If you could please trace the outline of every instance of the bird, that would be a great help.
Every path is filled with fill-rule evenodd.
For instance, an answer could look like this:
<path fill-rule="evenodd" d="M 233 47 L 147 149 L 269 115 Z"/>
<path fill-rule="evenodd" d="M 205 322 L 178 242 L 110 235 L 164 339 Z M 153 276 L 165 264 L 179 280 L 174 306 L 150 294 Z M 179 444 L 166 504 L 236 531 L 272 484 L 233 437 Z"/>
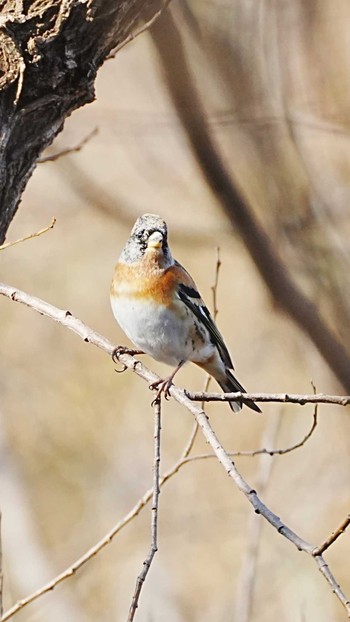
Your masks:
<path fill-rule="evenodd" d="M 117 358 L 118 353 L 127 352 L 134 354 L 146 353 L 156 360 L 173 367 L 173 372 L 166 378 L 150 385 L 154 389 L 158 387 L 157 398 L 163 391 L 167 398 L 175 375 L 186 362 L 193 362 L 213 377 L 224 392 L 247 392 L 233 374 L 234 367 L 231 357 L 222 337 L 192 278 L 183 266 L 173 258 L 168 243 L 168 230 L 166 222 L 159 215 L 147 213 L 138 218 L 116 264 L 110 290 L 111 305 L 114 316 L 120 326 L 137 350 L 120 347 L 113 352 L 113 359 Z M 243 404 L 260 413 L 260 408 L 251 399 L 241 399 L 228 402 L 234 412 L 240 411 Z"/>

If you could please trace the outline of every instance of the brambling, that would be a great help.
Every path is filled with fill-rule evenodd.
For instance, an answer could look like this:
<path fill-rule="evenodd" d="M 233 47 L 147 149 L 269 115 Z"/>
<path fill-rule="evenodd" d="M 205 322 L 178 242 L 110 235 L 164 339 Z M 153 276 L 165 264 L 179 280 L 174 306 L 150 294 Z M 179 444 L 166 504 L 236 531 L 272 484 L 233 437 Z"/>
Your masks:
<path fill-rule="evenodd" d="M 153 384 L 152 388 L 159 388 L 158 395 L 163 391 L 167 394 L 176 373 L 187 361 L 192 361 L 214 377 L 224 392 L 246 392 L 232 373 L 234 366 L 221 334 L 203 301 L 192 278 L 182 266 L 172 257 L 167 241 L 167 226 L 164 220 L 157 215 L 144 213 L 136 222 L 116 266 L 111 286 L 111 304 L 114 315 L 120 326 L 131 341 L 139 349 L 136 353 L 147 353 L 156 360 L 174 367 L 173 373 L 166 379 Z M 257 412 L 261 412 L 258 406 L 251 400 L 229 401 L 231 409 L 236 412 L 242 409 L 242 403 Z M 129 350 L 116 348 L 115 355 L 119 352 Z"/>

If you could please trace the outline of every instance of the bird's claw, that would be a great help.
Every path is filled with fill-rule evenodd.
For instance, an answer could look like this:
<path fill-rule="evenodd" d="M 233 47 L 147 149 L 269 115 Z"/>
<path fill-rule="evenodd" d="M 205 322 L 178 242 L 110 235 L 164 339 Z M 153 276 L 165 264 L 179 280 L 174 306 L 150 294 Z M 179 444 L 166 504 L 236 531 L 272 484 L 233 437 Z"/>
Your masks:
<path fill-rule="evenodd" d="M 155 397 L 151 404 L 153 407 L 156 403 L 160 398 L 163 393 L 165 398 L 167 401 L 170 397 L 170 387 L 171 387 L 173 383 L 171 378 L 167 378 L 163 380 L 158 380 L 150 384 L 149 387 L 150 390 L 154 390 L 158 389 Z"/>
<path fill-rule="evenodd" d="M 115 364 L 119 363 L 119 356 L 124 354 L 128 354 L 131 356 L 140 355 L 138 354 L 143 354 L 145 353 L 141 350 L 137 350 L 129 348 L 125 346 L 118 346 L 113 350 L 112 355 L 112 359 Z M 118 373 L 122 373 L 127 369 L 127 365 L 123 364 L 122 362 L 123 368 L 119 370 L 114 370 Z M 137 362 L 134 362 L 134 370 L 139 362 L 140 361 L 135 361 Z"/>
<path fill-rule="evenodd" d="M 119 361 L 119 356 L 123 354 L 128 354 L 132 356 L 133 356 L 145 353 L 144 352 L 140 350 L 131 349 L 126 346 L 118 346 L 113 350 L 112 355 L 112 359 L 114 363 L 120 362 Z"/>

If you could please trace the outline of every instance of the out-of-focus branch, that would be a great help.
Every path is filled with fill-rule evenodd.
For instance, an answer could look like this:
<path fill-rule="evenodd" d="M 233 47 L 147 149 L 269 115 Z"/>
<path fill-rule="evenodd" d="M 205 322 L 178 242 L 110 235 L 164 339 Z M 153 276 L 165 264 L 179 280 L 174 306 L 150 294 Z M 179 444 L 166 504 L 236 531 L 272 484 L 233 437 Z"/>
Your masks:
<path fill-rule="evenodd" d="M 54 154 L 42 157 L 38 159 L 38 163 L 54 162 L 55 161 L 62 157 L 72 153 L 80 152 L 85 145 L 95 136 L 96 136 L 98 132 L 98 128 L 96 126 L 92 131 L 87 134 L 77 145 L 73 147 L 69 147 L 58 152 Z"/>
<path fill-rule="evenodd" d="M 306 297 L 294 282 L 287 268 L 273 246 L 266 232 L 258 222 L 250 209 L 243 195 L 232 178 L 208 125 L 205 110 L 191 74 L 183 42 L 170 10 L 164 12 L 151 30 L 162 68 L 165 81 L 195 157 L 205 180 L 228 217 L 235 230 L 239 232 L 259 272 L 275 303 L 294 320 L 297 325 L 309 336 L 335 375 L 346 390 L 350 392 L 350 358 L 343 346 L 322 318 L 316 305 Z"/>
<path fill-rule="evenodd" d="M 154 416 L 154 450 L 153 473 L 152 508 L 151 533 L 151 545 L 147 557 L 143 563 L 143 567 L 141 572 L 137 578 L 136 584 L 128 616 L 128 622 L 133 622 L 138 604 L 141 591 L 154 557 L 158 549 L 158 512 L 160 488 L 160 457 L 161 421 L 161 402 L 160 398 L 156 398 L 153 402 Z"/>
<path fill-rule="evenodd" d="M 269 508 L 265 505 L 256 492 L 242 476 L 219 440 L 204 411 L 188 398 L 184 391 L 172 385 L 169 390 L 170 395 L 181 405 L 189 411 L 195 419 L 206 441 L 222 466 L 240 492 L 244 494 L 256 513 L 260 514 L 277 532 L 293 544 L 298 550 L 306 553 L 312 557 L 334 593 L 343 605 L 350 618 L 350 601 L 340 587 L 322 555 L 315 553 L 315 546 L 305 540 L 292 530 Z M 73 331 L 86 342 L 96 345 L 111 356 L 115 349 L 112 343 L 65 310 L 59 309 L 41 300 L 7 285 L 0 284 L 0 294 L 8 297 L 12 300 L 27 305 L 43 315 L 47 316 Z M 119 354 L 120 362 L 150 384 L 160 379 L 139 361 L 129 354 Z M 8 619 L 23 607 L 25 603 L 31 602 L 39 596 L 33 595 L 17 603 L 11 610 L 4 614 L 2 622 Z M 61 577 L 61 581 L 67 576 Z M 42 588 L 40 594 L 44 593 Z"/>

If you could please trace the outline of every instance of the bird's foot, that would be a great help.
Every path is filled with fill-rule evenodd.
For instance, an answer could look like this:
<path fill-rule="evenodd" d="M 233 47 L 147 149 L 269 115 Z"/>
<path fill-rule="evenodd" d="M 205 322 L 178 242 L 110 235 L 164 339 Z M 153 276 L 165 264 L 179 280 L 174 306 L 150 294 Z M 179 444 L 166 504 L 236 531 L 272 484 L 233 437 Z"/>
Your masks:
<path fill-rule="evenodd" d="M 118 346 L 113 350 L 112 355 L 112 359 L 115 364 L 119 363 L 119 356 L 123 354 L 128 354 L 132 356 L 139 355 L 145 353 L 141 350 L 139 350 L 131 349 L 125 346 Z M 122 362 L 123 367 L 119 370 L 114 370 L 118 373 L 123 373 L 127 368 L 127 366 L 123 363 Z"/>
<path fill-rule="evenodd" d="M 160 398 L 163 393 L 165 398 L 165 399 L 169 399 L 170 395 L 169 390 L 173 383 L 173 374 L 167 378 L 158 380 L 150 384 L 149 387 L 150 390 L 158 390 L 155 397 L 151 404 L 153 406 Z"/>
<path fill-rule="evenodd" d="M 118 346 L 113 350 L 112 355 L 112 359 L 115 364 L 119 361 L 119 356 L 123 354 L 128 354 L 132 356 L 143 354 L 145 353 L 141 350 L 132 349 L 128 347 L 124 346 Z"/>
<path fill-rule="evenodd" d="M 158 389 L 155 399 L 152 402 L 152 407 L 160 398 L 163 392 L 165 399 L 169 399 L 170 395 L 170 389 L 173 383 L 173 380 L 176 374 L 182 367 L 185 361 L 180 361 L 179 363 L 172 373 L 165 379 L 161 379 L 154 382 L 149 385 L 150 390 Z"/>

